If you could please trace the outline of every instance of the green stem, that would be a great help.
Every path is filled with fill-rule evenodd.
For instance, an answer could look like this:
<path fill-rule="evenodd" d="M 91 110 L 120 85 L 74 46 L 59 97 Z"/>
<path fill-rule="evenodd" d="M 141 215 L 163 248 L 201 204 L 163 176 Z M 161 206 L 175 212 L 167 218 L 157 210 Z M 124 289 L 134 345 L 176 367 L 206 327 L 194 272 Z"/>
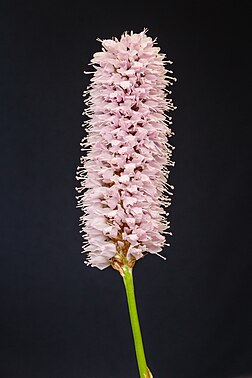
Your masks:
<path fill-rule="evenodd" d="M 123 279 L 127 296 L 128 306 L 131 324 L 134 341 L 137 361 L 139 370 L 140 378 L 151 378 L 152 376 L 147 366 L 141 332 L 138 316 L 136 303 L 134 289 L 134 284 L 133 280 L 132 269 L 127 266 L 123 266 Z"/>

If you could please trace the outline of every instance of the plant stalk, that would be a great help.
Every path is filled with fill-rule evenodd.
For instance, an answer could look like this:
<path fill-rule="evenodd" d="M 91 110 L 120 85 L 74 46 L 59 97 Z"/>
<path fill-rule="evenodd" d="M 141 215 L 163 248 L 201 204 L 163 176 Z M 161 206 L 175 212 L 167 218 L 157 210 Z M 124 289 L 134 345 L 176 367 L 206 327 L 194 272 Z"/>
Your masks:
<path fill-rule="evenodd" d="M 132 268 L 127 266 L 123 266 L 123 274 L 122 274 L 126 292 L 129 312 L 132 330 L 135 348 L 136 355 L 139 371 L 140 378 L 153 378 L 152 374 L 148 368 L 146 361 L 144 349 L 141 332 L 138 315 L 135 296 L 133 279 Z"/>

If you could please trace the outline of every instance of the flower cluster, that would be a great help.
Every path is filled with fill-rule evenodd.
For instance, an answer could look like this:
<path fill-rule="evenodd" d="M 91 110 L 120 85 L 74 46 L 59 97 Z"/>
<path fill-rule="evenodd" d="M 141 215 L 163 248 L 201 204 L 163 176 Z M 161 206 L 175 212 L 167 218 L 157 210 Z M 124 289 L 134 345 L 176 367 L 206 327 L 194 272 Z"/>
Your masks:
<path fill-rule="evenodd" d="M 168 166 L 174 164 L 171 160 L 172 147 L 168 142 L 168 138 L 173 134 L 170 128 L 171 118 L 164 112 L 175 109 L 171 100 L 166 95 L 172 93 L 166 89 L 176 79 L 170 76 L 173 73 L 165 68 L 165 57 L 145 31 L 138 33 L 124 33 L 119 40 L 115 38 L 101 41 L 103 47 L 101 52 L 95 53 L 91 62 L 95 70 L 91 83 L 84 95 L 87 96 L 85 113 L 89 119 L 85 122 L 87 134 L 81 142 L 82 149 L 87 151 L 86 156 L 82 156 L 77 171 L 77 178 L 80 182 L 80 187 L 76 188 L 78 192 L 78 205 L 85 213 L 80 217 L 83 236 L 86 240 L 83 250 L 88 253 L 87 264 L 102 270 L 110 265 L 131 264 L 144 256 L 147 252 L 158 255 L 165 243 L 165 234 L 169 228 L 165 208 L 169 205 L 172 186 L 167 184 Z"/>

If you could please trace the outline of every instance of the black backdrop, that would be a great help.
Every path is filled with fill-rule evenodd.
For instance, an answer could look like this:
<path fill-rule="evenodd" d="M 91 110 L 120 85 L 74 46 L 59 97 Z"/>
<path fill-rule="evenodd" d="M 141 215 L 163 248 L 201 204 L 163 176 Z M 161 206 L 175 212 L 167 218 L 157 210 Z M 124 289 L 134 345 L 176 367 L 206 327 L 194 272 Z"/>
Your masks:
<path fill-rule="evenodd" d="M 149 255 L 135 267 L 135 281 L 139 310 L 148 362 L 155 378 L 214 378 L 246 376 L 252 373 L 251 237 L 250 176 L 251 100 L 251 72 L 248 11 L 241 2 L 156 1 L 150 4 L 135 2 L 83 2 L 1 1 L 1 104 L 1 265 L 0 279 L 1 297 L 0 378 L 136 378 L 137 371 L 123 285 L 120 276 L 110 268 L 102 272 L 84 266 L 78 223 L 79 212 L 75 207 L 75 173 L 80 153 L 79 142 L 83 134 L 81 126 L 83 105 L 82 93 L 90 78 L 83 75 L 94 52 L 101 48 L 96 39 L 118 36 L 125 30 L 141 31 L 145 27 L 149 28 L 149 35 L 157 38 L 161 48 L 174 63 L 174 70 L 178 80 L 172 96 L 178 109 L 174 114 L 174 135 L 172 142 L 176 147 L 173 157 L 176 163 L 169 180 L 175 187 L 170 216 L 172 231 L 171 247 L 165 251 L 167 262 Z"/>

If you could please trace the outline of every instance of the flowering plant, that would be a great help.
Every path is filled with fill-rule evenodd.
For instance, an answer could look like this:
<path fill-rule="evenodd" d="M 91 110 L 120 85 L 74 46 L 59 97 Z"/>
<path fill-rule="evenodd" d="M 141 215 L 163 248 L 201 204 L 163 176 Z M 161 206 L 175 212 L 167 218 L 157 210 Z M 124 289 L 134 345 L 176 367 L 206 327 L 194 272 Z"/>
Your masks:
<path fill-rule="evenodd" d="M 171 117 L 164 113 L 174 109 L 172 101 L 167 95 L 167 86 L 172 85 L 175 79 L 165 67 L 165 63 L 169 63 L 151 38 L 146 35 L 147 29 L 140 33 L 124 33 L 119 40 L 117 38 L 100 41 L 102 45 L 102 51 L 94 54 L 91 63 L 95 70 L 89 87 L 84 93 L 86 106 L 85 113 L 88 118 L 85 123 L 87 134 L 81 142 L 82 150 L 87 150 L 87 154 L 81 157 L 81 163 L 77 170 L 77 178 L 80 182 L 77 199 L 78 205 L 85 213 L 80 217 L 83 236 L 86 242 L 83 247 L 83 252 L 87 252 L 86 264 L 101 269 L 111 266 L 119 272 L 123 278 L 126 290 L 138 364 L 140 377 L 147 378 L 152 376 L 147 366 L 145 357 L 135 301 L 132 271 L 134 264 L 148 253 L 160 256 L 165 259 L 160 253 L 166 242 L 165 233 L 170 234 L 165 208 L 170 205 L 171 185 L 167 183 L 168 167 L 175 164 L 171 161 L 172 148 L 167 139 L 173 134 L 169 126 L 172 122 Z"/>

